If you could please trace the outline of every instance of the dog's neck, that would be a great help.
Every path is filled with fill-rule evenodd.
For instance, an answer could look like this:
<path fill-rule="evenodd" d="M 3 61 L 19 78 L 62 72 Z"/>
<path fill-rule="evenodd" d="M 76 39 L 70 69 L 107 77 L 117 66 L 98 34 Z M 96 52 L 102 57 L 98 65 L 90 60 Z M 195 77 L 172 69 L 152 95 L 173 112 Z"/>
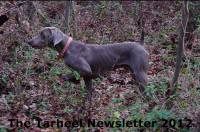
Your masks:
<path fill-rule="evenodd" d="M 55 50 L 59 53 L 59 57 L 63 57 L 65 52 L 67 51 L 69 47 L 73 40 L 72 37 L 66 37 L 65 39 L 55 46 Z"/>
<path fill-rule="evenodd" d="M 62 41 L 56 45 L 51 48 L 54 48 L 59 54 L 65 46 L 65 45 L 67 41 L 68 40 L 64 40 Z"/>

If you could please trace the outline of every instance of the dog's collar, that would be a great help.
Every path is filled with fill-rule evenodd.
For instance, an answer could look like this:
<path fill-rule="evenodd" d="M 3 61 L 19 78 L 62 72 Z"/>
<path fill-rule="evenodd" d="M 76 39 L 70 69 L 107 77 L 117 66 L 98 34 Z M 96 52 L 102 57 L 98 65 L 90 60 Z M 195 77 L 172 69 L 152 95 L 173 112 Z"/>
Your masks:
<path fill-rule="evenodd" d="M 70 45 L 73 39 L 72 37 L 69 37 L 67 41 L 67 43 L 65 43 L 63 50 L 60 52 L 58 56 L 60 57 L 58 58 L 62 58 L 63 57 L 65 52 L 66 52 Z"/>

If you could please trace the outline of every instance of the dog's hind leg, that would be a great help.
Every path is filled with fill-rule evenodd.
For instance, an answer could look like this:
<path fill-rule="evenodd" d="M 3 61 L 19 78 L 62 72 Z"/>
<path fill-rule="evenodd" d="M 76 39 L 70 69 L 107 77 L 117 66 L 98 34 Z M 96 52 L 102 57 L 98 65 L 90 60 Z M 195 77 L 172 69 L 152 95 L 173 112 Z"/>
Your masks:
<path fill-rule="evenodd" d="M 135 70 L 134 74 L 135 74 L 136 79 L 139 85 L 140 92 L 143 94 L 144 94 L 145 88 L 145 86 L 147 82 L 147 76 L 145 72 L 140 70 Z"/>
<path fill-rule="evenodd" d="M 145 88 L 146 83 L 147 85 L 147 69 L 148 67 L 145 62 L 141 62 L 144 60 L 136 60 L 131 62 L 135 62 L 135 63 L 130 65 L 131 70 L 134 74 L 137 82 L 138 82 L 139 86 L 139 89 L 142 94 L 144 94 Z"/>

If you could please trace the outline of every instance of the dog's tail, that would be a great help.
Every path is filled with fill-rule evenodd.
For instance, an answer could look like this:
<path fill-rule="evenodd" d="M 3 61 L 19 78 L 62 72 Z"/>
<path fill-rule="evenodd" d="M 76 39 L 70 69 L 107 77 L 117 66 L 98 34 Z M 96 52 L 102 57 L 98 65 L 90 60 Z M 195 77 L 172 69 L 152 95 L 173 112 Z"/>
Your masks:
<path fill-rule="evenodd" d="M 142 28 L 140 41 L 141 45 L 144 45 L 144 39 L 145 33 L 143 28 Z"/>

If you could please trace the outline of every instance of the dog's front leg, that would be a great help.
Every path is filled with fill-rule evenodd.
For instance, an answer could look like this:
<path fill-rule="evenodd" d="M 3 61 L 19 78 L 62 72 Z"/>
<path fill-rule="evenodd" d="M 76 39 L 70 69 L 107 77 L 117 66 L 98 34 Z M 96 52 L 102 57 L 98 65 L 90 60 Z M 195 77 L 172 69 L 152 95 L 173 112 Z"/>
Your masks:
<path fill-rule="evenodd" d="M 93 90 L 92 85 L 92 79 L 89 77 L 83 77 L 85 84 L 87 92 L 86 99 L 86 100 L 90 102 L 91 100 Z"/>
<path fill-rule="evenodd" d="M 90 66 L 86 60 L 84 58 L 71 55 L 68 55 L 65 59 L 65 64 L 69 66 L 73 69 L 79 72 L 79 74 L 83 77 L 85 84 L 87 92 L 87 94 L 84 100 L 83 105 L 84 103 L 83 109 L 81 108 L 83 111 L 85 108 L 87 103 L 86 102 L 90 103 L 89 104 L 89 110 L 90 108 L 91 103 L 92 91 L 93 93 L 92 84 L 92 71 Z"/>
<path fill-rule="evenodd" d="M 86 60 L 84 58 L 71 55 L 67 55 L 69 56 L 65 58 L 65 64 L 69 66 L 73 69 L 77 71 L 81 76 L 92 76 L 92 71 L 90 66 Z"/>

